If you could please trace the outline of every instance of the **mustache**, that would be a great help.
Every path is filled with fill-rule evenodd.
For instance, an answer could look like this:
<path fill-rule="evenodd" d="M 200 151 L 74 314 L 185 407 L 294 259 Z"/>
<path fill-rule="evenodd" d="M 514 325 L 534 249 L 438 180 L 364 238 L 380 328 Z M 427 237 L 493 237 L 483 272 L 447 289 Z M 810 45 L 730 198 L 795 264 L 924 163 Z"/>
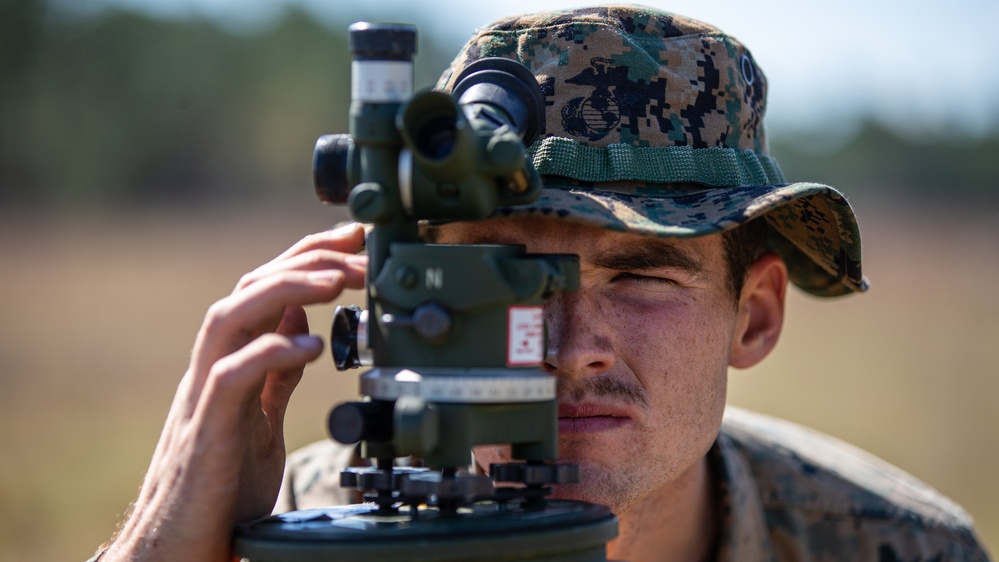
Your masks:
<path fill-rule="evenodd" d="M 559 401 L 567 401 L 573 403 L 583 402 L 585 398 L 590 397 L 610 398 L 625 403 L 637 405 L 646 410 L 651 406 L 648 396 L 643 387 L 636 383 L 628 381 L 623 381 L 611 375 L 600 375 L 595 377 L 585 377 L 581 379 L 569 379 L 565 377 L 559 377 L 557 381 L 557 394 Z"/>

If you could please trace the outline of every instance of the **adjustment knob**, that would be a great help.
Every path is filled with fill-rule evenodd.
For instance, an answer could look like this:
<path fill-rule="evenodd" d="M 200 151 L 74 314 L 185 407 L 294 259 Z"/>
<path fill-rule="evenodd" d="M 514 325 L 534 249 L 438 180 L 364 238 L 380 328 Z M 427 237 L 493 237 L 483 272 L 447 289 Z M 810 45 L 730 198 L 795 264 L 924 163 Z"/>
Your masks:
<path fill-rule="evenodd" d="M 433 342 L 440 342 L 450 334 L 453 324 L 452 314 L 445 308 L 439 304 L 431 302 L 419 305 L 415 310 L 412 316 L 408 317 L 386 314 L 382 316 L 382 322 L 389 327 L 412 328 L 422 339 Z"/>
<path fill-rule="evenodd" d="M 367 342 L 367 312 L 352 304 L 351 306 L 338 306 L 335 310 L 331 330 L 331 349 L 336 368 L 341 371 L 371 364 L 368 355 Z"/>
<path fill-rule="evenodd" d="M 371 441 L 380 442 L 391 441 L 393 434 L 393 406 L 392 402 L 374 400 L 369 402 L 349 402 L 338 405 L 331 412 L 328 419 L 328 427 L 331 438 L 343 444 L 352 444 L 361 441 Z"/>
<path fill-rule="evenodd" d="M 323 204 L 345 204 L 352 188 L 348 178 L 348 162 L 353 142 L 350 136 L 345 134 L 331 134 L 322 136 L 318 139 L 314 150 L 313 161 L 314 183 L 317 196 Z"/>
<path fill-rule="evenodd" d="M 519 483 L 531 486 L 535 486 L 551 484 L 559 484 L 578 483 L 580 478 L 580 470 L 578 465 L 565 464 L 531 463 L 509 462 L 511 463 L 494 463 L 490 465 L 490 475 L 494 481 L 499 482 Z"/>

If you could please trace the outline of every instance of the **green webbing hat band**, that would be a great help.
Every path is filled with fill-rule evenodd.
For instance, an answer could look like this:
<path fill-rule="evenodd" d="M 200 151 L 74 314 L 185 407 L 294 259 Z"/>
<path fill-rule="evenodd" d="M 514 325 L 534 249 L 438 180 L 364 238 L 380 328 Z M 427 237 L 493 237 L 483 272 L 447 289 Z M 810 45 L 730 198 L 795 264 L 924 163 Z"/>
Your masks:
<path fill-rule="evenodd" d="M 784 179 L 776 160 L 766 155 L 760 155 L 748 150 L 743 151 L 721 147 L 693 148 L 689 146 L 636 146 L 625 144 L 612 144 L 602 147 L 593 146 L 563 137 L 547 137 L 533 144 L 527 155 L 542 176 L 559 176 L 587 182 L 635 181 L 661 183 L 695 183 L 712 187 L 729 187 L 782 184 Z"/>

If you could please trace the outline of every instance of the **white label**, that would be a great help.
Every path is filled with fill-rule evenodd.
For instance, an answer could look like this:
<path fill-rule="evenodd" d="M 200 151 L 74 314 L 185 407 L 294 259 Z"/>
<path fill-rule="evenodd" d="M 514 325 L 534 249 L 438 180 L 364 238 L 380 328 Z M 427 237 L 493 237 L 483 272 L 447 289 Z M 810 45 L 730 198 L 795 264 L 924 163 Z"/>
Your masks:
<path fill-rule="evenodd" d="M 379 103 L 402 102 L 409 98 L 412 93 L 412 63 L 401 61 L 377 61 L 364 60 L 352 62 L 352 80 L 351 91 L 352 99 L 358 101 Z"/>
<path fill-rule="evenodd" d="M 508 308 L 508 343 L 507 362 L 508 366 L 531 366 L 541 364 L 544 358 L 544 332 L 543 309 L 539 306 L 517 306 Z"/>

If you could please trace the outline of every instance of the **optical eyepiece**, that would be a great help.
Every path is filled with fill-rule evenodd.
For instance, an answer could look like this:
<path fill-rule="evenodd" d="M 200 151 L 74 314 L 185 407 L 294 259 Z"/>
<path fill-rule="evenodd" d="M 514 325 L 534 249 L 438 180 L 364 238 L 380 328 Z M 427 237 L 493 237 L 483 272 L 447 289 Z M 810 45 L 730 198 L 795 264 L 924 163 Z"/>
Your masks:
<path fill-rule="evenodd" d="M 314 151 L 313 166 L 314 184 L 317 196 L 321 202 L 328 205 L 345 204 L 352 188 L 348 178 L 348 161 L 353 141 L 348 134 L 330 134 L 321 136 L 317 141 Z"/>
<path fill-rule="evenodd" d="M 543 93 L 535 77 L 527 67 L 513 60 L 500 57 L 487 57 L 468 65 L 459 76 L 452 94 L 462 106 L 488 105 L 502 110 L 509 119 L 509 124 L 515 128 L 523 140 L 525 146 L 529 146 L 543 130 L 545 110 Z"/>

